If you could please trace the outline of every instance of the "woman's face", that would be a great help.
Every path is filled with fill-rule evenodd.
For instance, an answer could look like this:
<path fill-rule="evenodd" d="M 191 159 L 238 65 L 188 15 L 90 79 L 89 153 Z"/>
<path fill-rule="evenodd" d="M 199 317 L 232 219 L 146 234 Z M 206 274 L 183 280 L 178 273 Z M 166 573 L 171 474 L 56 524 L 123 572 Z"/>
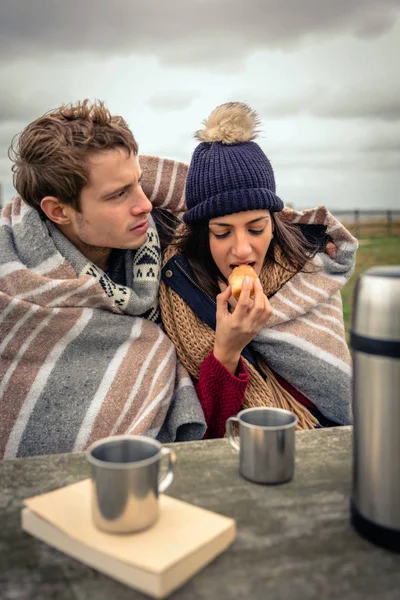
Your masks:
<path fill-rule="evenodd" d="M 269 210 L 252 210 L 214 218 L 209 221 L 209 237 L 210 249 L 213 259 L 223 276 L 227 279 L 234 267 L 243 264 L 250 264 L 259 276 L 261 271 L 267 251 L 271 242 L 273 225 Z"/>

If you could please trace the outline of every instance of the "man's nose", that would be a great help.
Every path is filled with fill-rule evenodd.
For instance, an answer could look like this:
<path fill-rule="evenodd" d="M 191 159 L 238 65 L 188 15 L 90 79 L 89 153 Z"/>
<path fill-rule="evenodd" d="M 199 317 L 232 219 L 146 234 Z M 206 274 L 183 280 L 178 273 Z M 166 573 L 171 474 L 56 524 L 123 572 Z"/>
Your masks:
<path fill-rule="evenodd" d="M 131 209 L 132 214 L 135 215 L 143 214 L 147 214 L 151 212 L 153 207 L 150 201 L 145 194 L 141 188 L 139 188 L 136 193 L 134 197 Z"/>

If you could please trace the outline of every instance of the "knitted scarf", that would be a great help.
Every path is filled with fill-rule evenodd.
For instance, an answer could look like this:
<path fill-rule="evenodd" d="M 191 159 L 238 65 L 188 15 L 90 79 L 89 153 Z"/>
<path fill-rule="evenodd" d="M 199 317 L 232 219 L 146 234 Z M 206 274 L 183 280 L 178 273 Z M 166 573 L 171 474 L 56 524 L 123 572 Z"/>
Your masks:
<path fill-rule="evenodd" d="M 302 272 L 294 274 L 285 269 L 285 260 L 282 254 L 278 256 L 281 266 L 268 262 L 259 276 L 265 293 L 269 297 L 273 313 L 268 325 L 256 336 L 250 346 L 258 357 L 258 363 L 264 377 L 246 360 L 250 379 L 243 406 L 277 406 L 291 410 L 298 416 L 300 429 L 313 428 L 319 423 L 304 406 L 299 404 L 277 381 L 274 372 L 280 375 L 314 404 L 324 416 L 340 424 L 350 424 L 352 420 L 351 409 L 351 359 L 345 336 L 340 290 L 354 272 L 357 241 L 330 213 L 326 207 L 320 207 L 299 212 L 286 207 L 279 215 L 288 223 L 325 225 L 337 248 L 336 258 L 330 258 L 327 254 L 319 253 Z M 160 289 L 160 305 L 163 323 L 167 333 L 174 343 L 178 356 L 194 380 L 198 379 L 200 365 L 214 346 L 214 333 L 186 304 L 173 290 L 161 282 Z M 145 191 L 157 206 L 165 206 L 158 198 L 167 195 L 176 214 L 184 212 L 184 185 L 187 165 L 153 157 L 142 157 L 140 163 L 145 175 Z M 170 247 L 165 254 L 165 262 L 175 253 L 176 249 Z"/>
<path fill-rule="evenodd" d="M 61 232 L 53 222 L 46 220 L 46 226 L 56 249 L 70 264 L 80 277 L 90 276 L 97 280 L 106 295 L 120 311 L 135 316 L 140 316 L 156 323 L 159 319 L 158 293 L 159 289 L 161 253 L 158 234 L 153 219 L 149 216 L 149 227 L 147 233 L 147 241 L 138 250 L 115 252 L 111 256 L 109 271 L 105 273 L 93 263 L 87 260 Z"/>
<path fill-rule="evenodd" d="M 147 244 L 135 251 L 118 252 L 108 275 L 90 262 L 50 223 L 44 223 L 36 211 L 25 204 L 17 197 L 3 208 L 0 221 L 0 457 L 12 457 L 83 450 L 94 441 L 104 436 L 125 433 L 147 434 L 164 442 L 182 439 L 201 439 L 205 430 L 204 417 L 189 376 L 177 359 L 173 345 L 155 322 L 158 313 L 157 298 L 161 263 L 157 232 L 150 222 Z"/>

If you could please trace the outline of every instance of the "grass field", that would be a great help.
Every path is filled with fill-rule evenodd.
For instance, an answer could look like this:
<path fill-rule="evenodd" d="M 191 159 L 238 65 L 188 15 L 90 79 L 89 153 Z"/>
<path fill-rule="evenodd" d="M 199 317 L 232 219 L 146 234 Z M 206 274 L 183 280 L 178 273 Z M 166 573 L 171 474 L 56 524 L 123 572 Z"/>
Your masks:
<path fill-rule="evenodd" d="M 351 322 L 351 315 L 353 291 L 358 277 L 361 273 L 372 266 L 385 265 L 400 265 L 400 236 L 380 237 L 374 229 L 370 230 L 367 229 L 362 232 L 363 238 L 359 239 L 360 245 L 357 254 L 357 260 L 355 272 L 352 277 L 342 290 L 342 294 L 346 332 L 348 337 Z"/>

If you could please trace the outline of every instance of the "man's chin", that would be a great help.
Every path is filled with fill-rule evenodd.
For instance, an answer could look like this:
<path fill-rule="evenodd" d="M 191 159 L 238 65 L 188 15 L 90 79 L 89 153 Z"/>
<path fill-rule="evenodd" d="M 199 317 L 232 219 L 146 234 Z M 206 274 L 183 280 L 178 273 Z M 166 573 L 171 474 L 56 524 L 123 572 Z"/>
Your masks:
<path fill-rule="evenodd" d="M 135 238 L 130 241 L 130 242 L 120 246 L 119 249 L 132 250 L 138 249 L 146 243 L 148 239 L 148 235 L 146 231 L 143 234 L 135 236 Z"/>

